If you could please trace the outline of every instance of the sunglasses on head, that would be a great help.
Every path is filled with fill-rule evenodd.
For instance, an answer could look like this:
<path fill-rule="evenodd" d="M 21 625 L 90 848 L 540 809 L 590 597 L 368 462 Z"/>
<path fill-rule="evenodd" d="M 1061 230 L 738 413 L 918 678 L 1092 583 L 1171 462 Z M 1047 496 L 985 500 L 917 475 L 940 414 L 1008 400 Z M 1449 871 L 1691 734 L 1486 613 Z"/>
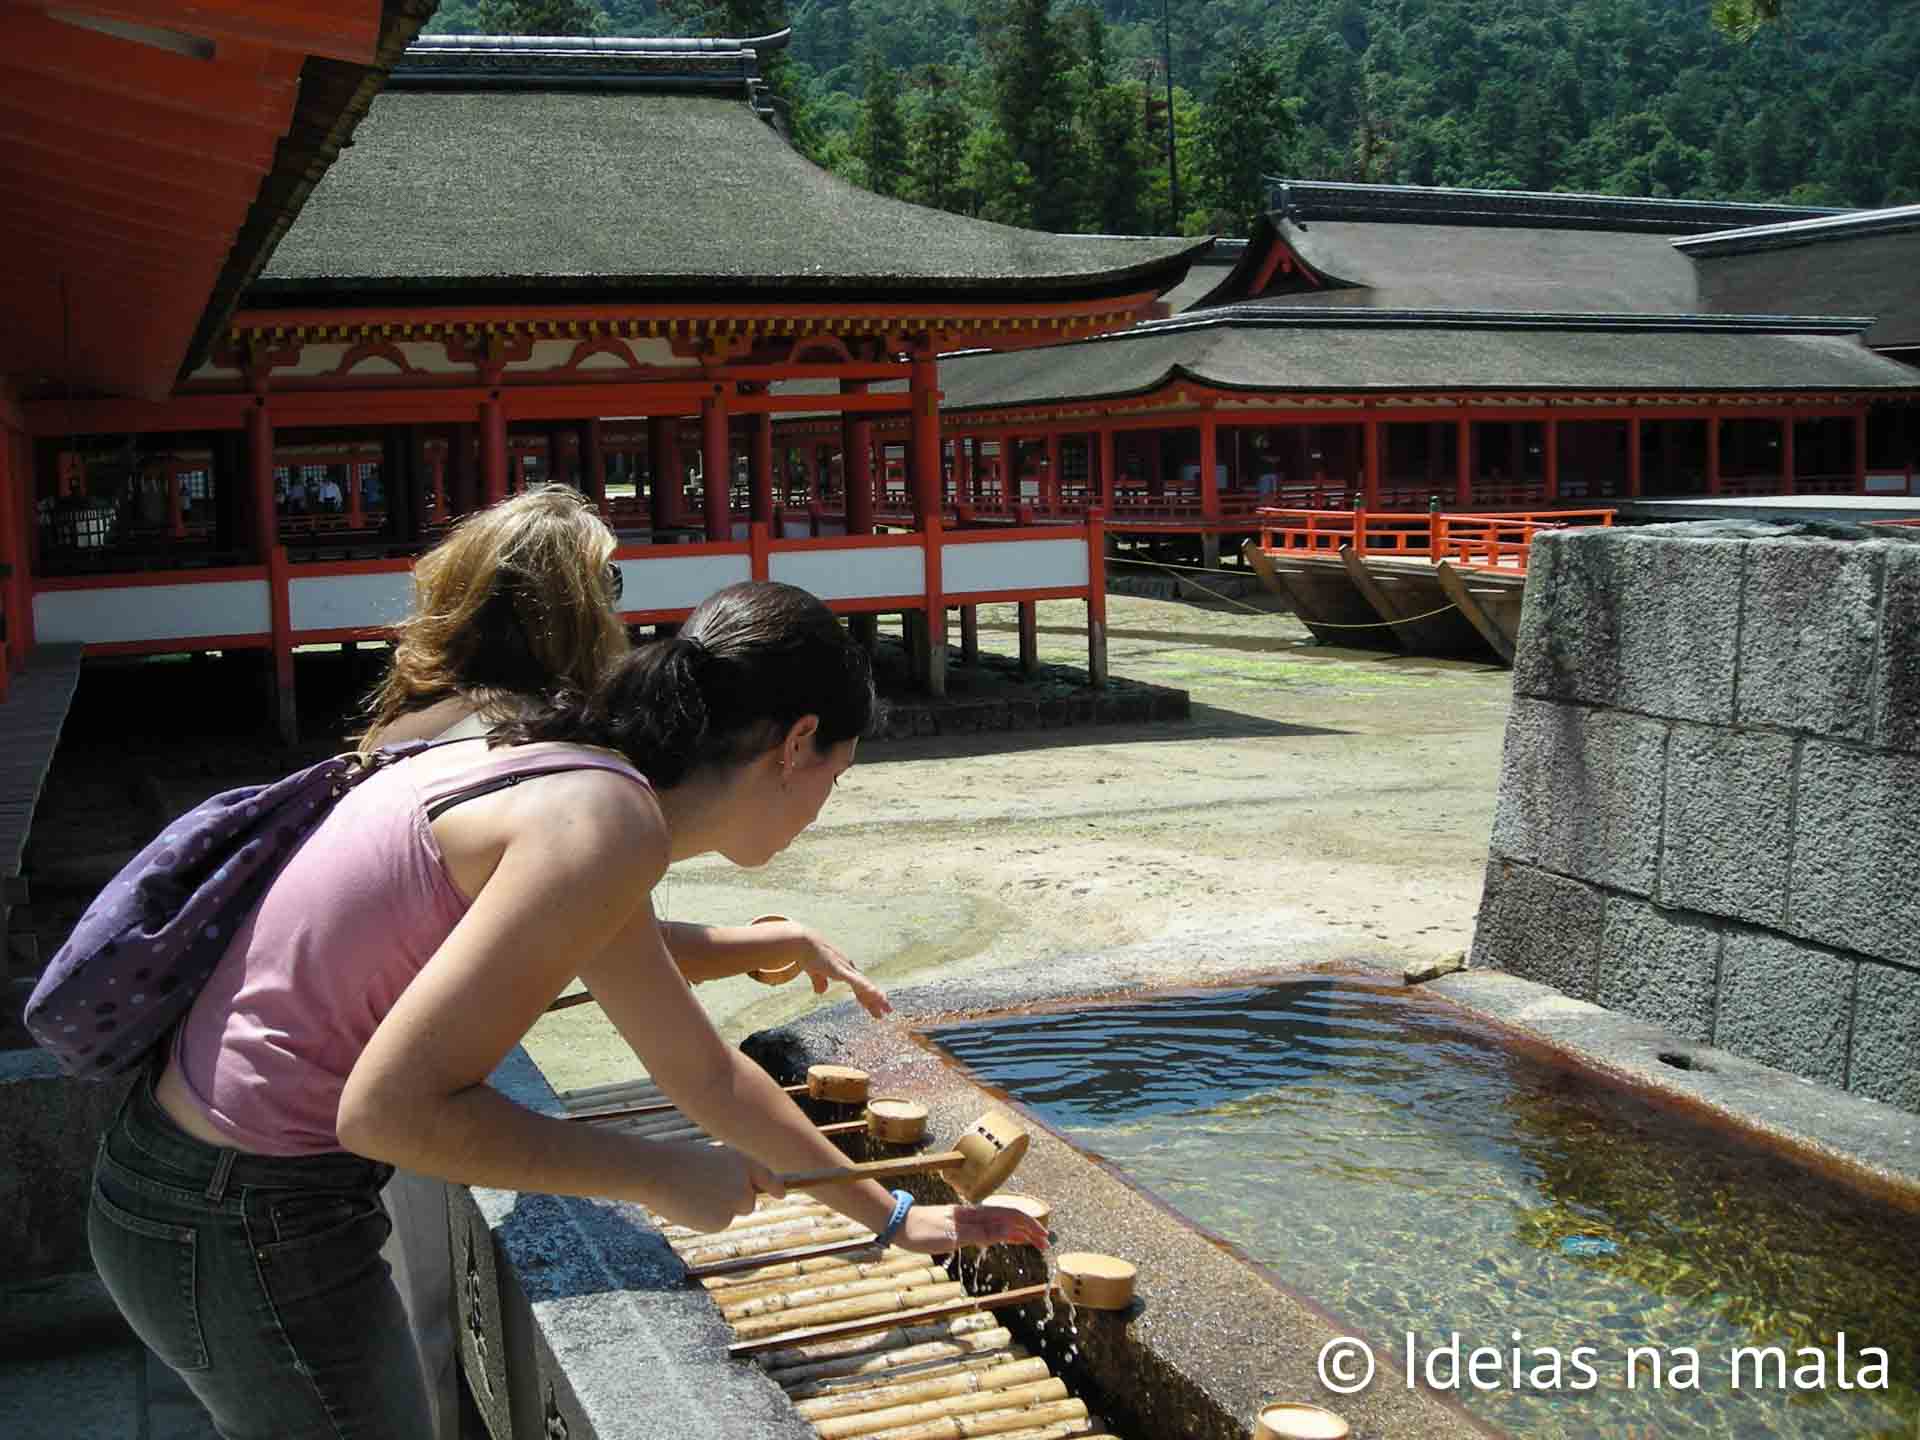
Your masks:
<path fill-rule="evenodd" d="M 606 568 L 606 582 L 611 602 L 616 606 L 623 596 L 624 584 L 623 570 L 617 561 L 609 561 Z"/>

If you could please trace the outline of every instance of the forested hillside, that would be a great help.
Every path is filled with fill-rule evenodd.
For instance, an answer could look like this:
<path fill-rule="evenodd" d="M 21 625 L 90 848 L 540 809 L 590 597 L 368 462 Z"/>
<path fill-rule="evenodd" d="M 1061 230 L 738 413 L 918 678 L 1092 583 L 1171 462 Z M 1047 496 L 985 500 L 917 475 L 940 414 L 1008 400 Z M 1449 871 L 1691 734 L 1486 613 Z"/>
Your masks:
<path fill-rule="evenodd" d="M 962 212 L 1058 230 L 1207 232 L 1240 229 L 1260 202 L 1260 175 L 1862 206 L 1920 202 L 1920 0 L 1792 0 L 1786 20 L 1742 45 L 1713 30 L 1702 0 L 1168 0 L 1178 210 L 1170 187 L 1161 0 L 1104 0 L 1100 6 L 1032 0 L 444 0 L 431 31 L 753 34 L 793 24 L 793 47 L 771 69 L 798 144 L 821 162 L 874 189 Z"/>

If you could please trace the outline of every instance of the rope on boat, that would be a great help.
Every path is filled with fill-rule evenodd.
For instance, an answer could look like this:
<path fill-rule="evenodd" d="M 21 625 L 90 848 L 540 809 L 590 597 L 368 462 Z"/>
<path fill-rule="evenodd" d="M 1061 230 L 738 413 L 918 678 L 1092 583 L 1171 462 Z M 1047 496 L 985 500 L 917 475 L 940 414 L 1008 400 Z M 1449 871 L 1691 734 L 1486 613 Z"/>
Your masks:
<path fill-rule="evenodd" d="M 1301 622 L 1317 629 L 1358 630 L 1389 627 L 1420 622 L 1459 608 L 1455 603 L 1450 602 L 1439 608 L 1410 617 L 1372 622 L 1342 623 L 1319 621 Z M 1189 571 L 1204 574 L 1216 574 L 1220 572 L 1209 568 L 1140 560 L 1129 557 L 1121 563 L 1132 565 L 1146 565 L 1168 570 Z M 1207 589 L 1196 582 L 1188 582 L 1215 598 L 1240 607 L 1256 614 L 1269 615 L 1274 612 L 1249 605 L 1235 597 Z"/>

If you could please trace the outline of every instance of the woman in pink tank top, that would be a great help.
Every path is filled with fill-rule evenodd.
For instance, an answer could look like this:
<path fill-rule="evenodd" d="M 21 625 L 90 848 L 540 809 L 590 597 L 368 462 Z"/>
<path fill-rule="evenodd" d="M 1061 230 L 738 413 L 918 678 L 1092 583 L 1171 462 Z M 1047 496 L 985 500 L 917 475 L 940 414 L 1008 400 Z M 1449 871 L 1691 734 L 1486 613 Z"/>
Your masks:
<path fill-rule="evenodd" d="M 102 1146 L 89 1222 L 97 1268 L 137 1333 L 188 1382 L 228 1437 L 366 1436 L 410 1440 L 427 1432 L 427 1404 L 397 1293 L 378 1252 L 388 1229 L 377 1192 L 396 1165 L 464 1184 L 634 1200 L 683 1225 L 715 1230 L 780 1188 L 777 1172 L 840 1164 L 842 1156 L 761 1068 L 724 1043 L 694 997 L 654 914 L 650 894 L 673 862 L 712 852 L 753 867 L 782 851 L 817 815 L 877 713 L 867 658 L 823 604 L 793 587 L 762 583 L 729 586 L 698 608 L 677 637 L 633 650 L 589 694 L 572 690 L 477 742 L 446 744 L 389 769 L 348 795 L 271 884 L 190 1015 L 165 1081 L 207 1130 L 195 1133 L 139 1083 Z M 582 979 L 668 1097 L 725 1147 L 648 1141 L 527 1111 L 486 1085 L 487 1077 L 557 995 Z M 1045 1245 L 1041 1227 L 1011 1208 L 919 1206 L 865 1181 L 822 1187 L 821 1200 L 906 1248 L 929 1254 L 1001 1242 Z"/>

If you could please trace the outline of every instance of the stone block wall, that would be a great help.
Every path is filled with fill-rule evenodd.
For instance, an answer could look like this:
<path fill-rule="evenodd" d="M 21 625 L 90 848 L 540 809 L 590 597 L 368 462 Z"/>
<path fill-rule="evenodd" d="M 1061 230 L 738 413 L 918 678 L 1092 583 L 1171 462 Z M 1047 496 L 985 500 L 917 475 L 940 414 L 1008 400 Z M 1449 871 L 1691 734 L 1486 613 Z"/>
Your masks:
<path fill-rule="evenodd" d="M 1488 871 L 1472 963 L 1508 971 L 1807 1078 L 1920 1112 L 1920 542 L 1920 532 L 1820 524 L 1707 523 L 1545 533 L 1533 543 Z"/>

